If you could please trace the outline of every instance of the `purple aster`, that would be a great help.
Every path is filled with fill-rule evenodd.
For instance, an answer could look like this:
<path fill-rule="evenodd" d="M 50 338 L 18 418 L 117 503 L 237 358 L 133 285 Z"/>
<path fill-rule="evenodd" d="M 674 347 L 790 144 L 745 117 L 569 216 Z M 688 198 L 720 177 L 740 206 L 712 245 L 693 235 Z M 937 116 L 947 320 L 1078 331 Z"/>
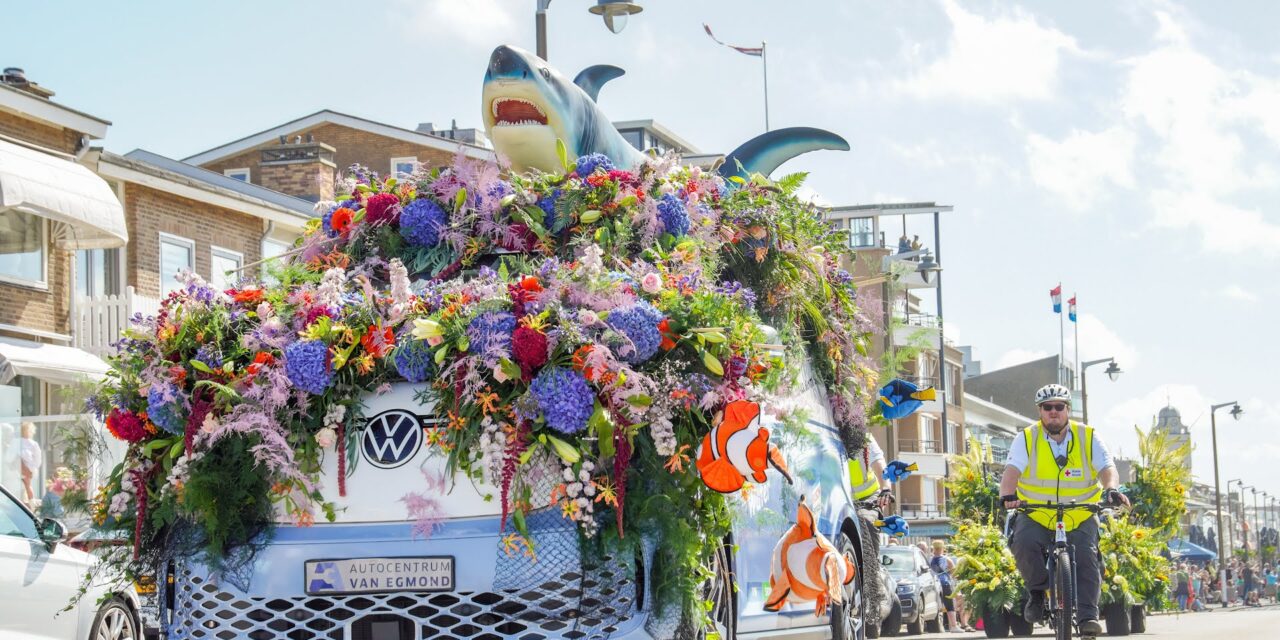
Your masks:
<path fill-rule="evenodd" d="M 757 299 L 756 295 L 753 290 L 736 281 L 725 281 L 717 288 L 717 292 L 730 297 L 735 298 L 744 306 L 750 309 L 755 307 Z"/>
<path fill-rule="evenodd" d="M 470 342 L 470 350 L 474 353 L 487 353 L 495 350 L 510 351 L 512 336 L 518 322 L 512 313 L 492 311 L 479 314 L 471 320 L 466 331 Z"/>
<path fill-rule="evenodd" d="M 537 400 L 539 408 L 549 427 L 561 433 L 571 435 L 583 430 L 594 410 L 595 396 L 584 377 L 572 370 L 562 367 L 545 367 L 534 379 L 530 386 L 530 391 Z"/>
<path fill-rule="evenodd" d="M 316 395 L 323 394 L 333 381 L 333 375 L 329 368 L 328 346 L 324 342 L 317 340 L 305 340 L 292 343 L 284 351 L 286 376 L 295 387 Z"/>
<path fill-rule="evenodd" d="M 422 247 L 431 247 L 436 245 L 439 241 L 440 232 L 447 222 L 447 214 L 438 204 L 431 200 L 423 198 L 419 198 L 409 203 L 402 211 L 400 217 L 400 234 L 412 245 Z"/>
<path fill-rule="evenodd" d="M 179 391 L 176 386 L 168 382 L 159 382 L 151 385 L 148 394 L 147 415 L 153 423 L 167 432 L 174 434 L 181 434 L 185 432 L 186 422 L 185 408 L 184 404 L 178 396 Z"/>
<path fill-rule="evenodd" d="M 651 358 L 657 351 L 661 343 L 662 337 L 657 325 L 663 320 L 663 314 L 647 302 L 641 301 L 631 305 L 610 311 L 606 321 L 613 329 L 624 336 L 630 344 L 623 344 L 618 353 L 623 360 L 632 364 L 639 364 Z"/>
<path fill-rule="evenodd" d="M 614 165 L 609 157 L 600 153 L 592 153 L 578 158 L 576 162 L 576 170 L 579 176 L 585 177 L 594 173 L 597 169 L 601 169 L 607 173 L 615 169 Z"/>
<path fill-rule="evenodd" d="M 409 339 L 396 348 L 393 354 L 393 358 L 396 368 L 400 375 L 410 382 L 417 383 L 425 382 L 433 374 L 434 363 L 433 356 L 430 346 L 423 340 Z"/>
<path fill-rule="evenodd" d="M 664 194 L 657 206 L 659 213 L 659 217 L 664 227 L 665 231 L 675 237 L 679 237 L 687 234 L 690 227 L 690 222 L 688 213 L 683 202 L 673 194 Z"/>

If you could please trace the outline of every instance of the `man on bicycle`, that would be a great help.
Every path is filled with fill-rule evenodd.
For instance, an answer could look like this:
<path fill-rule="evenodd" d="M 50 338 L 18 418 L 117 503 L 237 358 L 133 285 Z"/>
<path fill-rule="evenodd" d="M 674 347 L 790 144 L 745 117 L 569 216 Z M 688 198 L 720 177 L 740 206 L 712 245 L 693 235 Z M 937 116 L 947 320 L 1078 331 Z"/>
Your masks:
<path fill-rule="evenodd" d="M 872 434 L 868 433 L 866 444 L 861 451 L 855 452 L 849 458 L 848 464 L 853 500 L 861 502 L 874 502 L 882 512 L 895 500 L 892 490 L 892 485 L 884 476 L 886 462 L 884 453 Z M 863 556 L 878 562 L 880 557 L 879 531 L 874 522 L 880 517 L 874 510 L 859 510 Z M 875 570 L 869 570 L 864 577 L 864 590 L 868 605 L 868 624 L 878 624 L 879 603 L 886 597 L 894 597 L 894 594 L 884 594 Z"/>
<path fill-rule="evenodd" d="M 1000 485 L 1002 500 L 1006 508 L 1014 508 L 1024 501 L 1030 503 L 1097 503 L 1105 499 L 1108 504 L 1128 504 L 1127 498 L 1118 491 L 1119 476 L 1104 443 L 1092 427 L 1069 420 L 1071 392 L 1061 384 L 1048 384 L 1035 394 L 1040 420 L 1024 429 L 1011 445 Z M 1009 544 L 1018 568 L 1030 592 L 1030 597 L 1024 610 L 1024 618 L 1033 623 L 1045 619 L 1045 593 L 1052 581 L 1045 564 L 1045 552 L 1053 546 L 1056 515 L 1054 509 L 1038 509 L 1018 518 Z M 1101 576 L 1098 548 L 1099 531 L 1097 520 L 1087 508 L 1065 510 L 1063 519 L 1069 545 L 1075 548 L 1077 619 L 1080 635 L 1095 636 L 1103 632 L 1098 620 Z"/>

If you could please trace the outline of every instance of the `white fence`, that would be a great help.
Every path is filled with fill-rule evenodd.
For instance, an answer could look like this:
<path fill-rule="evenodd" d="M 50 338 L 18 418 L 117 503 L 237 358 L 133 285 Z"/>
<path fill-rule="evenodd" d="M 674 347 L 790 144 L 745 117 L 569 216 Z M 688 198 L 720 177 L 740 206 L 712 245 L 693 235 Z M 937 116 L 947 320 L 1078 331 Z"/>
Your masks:
<path fill-rule="evenodd" d="M 112 351 L 111 344 L 118 341 L 124 329 L 128 328 L 131 316 L 138 312 L 144 315 L 155 315 L 159 309 L 159 300 L 136 294 L 133 287 L 127 287 L 125 293 L 119 295 L 101 296 L 90 298 L 79 298 L 76 302 L 76 313 L 73 319 L 72 333 L 76 347 L 102 357 Z"/>

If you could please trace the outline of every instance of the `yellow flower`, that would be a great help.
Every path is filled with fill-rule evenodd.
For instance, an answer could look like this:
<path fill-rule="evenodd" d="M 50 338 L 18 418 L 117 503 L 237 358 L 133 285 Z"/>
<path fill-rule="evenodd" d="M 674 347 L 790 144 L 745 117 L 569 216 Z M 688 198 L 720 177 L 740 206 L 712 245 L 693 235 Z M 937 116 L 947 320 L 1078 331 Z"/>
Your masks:
<path fill-rule="evenodd" d="M 996 589 L 1002 582 L 1001 577 L 997 576 L 992 579 L 988 585 L 988 589 Z"/>
<path fill-rule="evenodd" d="M 1136 540 L 1141 540 L 1145 537 L 1146 533 L 1143 529 L 1135 529 L 1133 532 L 1133 538 Z"/>

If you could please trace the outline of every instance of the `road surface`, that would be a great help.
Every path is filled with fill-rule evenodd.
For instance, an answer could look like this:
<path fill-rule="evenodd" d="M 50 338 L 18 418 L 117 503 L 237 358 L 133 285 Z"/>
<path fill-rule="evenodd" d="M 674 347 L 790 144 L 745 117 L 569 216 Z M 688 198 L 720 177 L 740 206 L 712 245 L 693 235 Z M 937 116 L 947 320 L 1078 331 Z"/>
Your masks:
<path fill-rule="evenodd" d="M 1176 615 L 1157 615 L 1147 617 L 1147 633 L 1132 636 L 1136 639 L 1193 638 L 1200 640 L 1223 638 L 1232 640 L 1265 639 L 1280 639 L 1280 605 L 1271 605 L 1259 608 L 1234 607 L 1223 610 L 1215 607 L 1209 611 Z M 984 633 L 979 631 L 974 633 L 932 634 L 905 637 L 923 640 L 944 639 L 986 639 Z M 1034 637 L 1053 637 L 1046 627 L 1039 627 Z M 1107 638 L 1104 633 L 1099 639 Z"/>

